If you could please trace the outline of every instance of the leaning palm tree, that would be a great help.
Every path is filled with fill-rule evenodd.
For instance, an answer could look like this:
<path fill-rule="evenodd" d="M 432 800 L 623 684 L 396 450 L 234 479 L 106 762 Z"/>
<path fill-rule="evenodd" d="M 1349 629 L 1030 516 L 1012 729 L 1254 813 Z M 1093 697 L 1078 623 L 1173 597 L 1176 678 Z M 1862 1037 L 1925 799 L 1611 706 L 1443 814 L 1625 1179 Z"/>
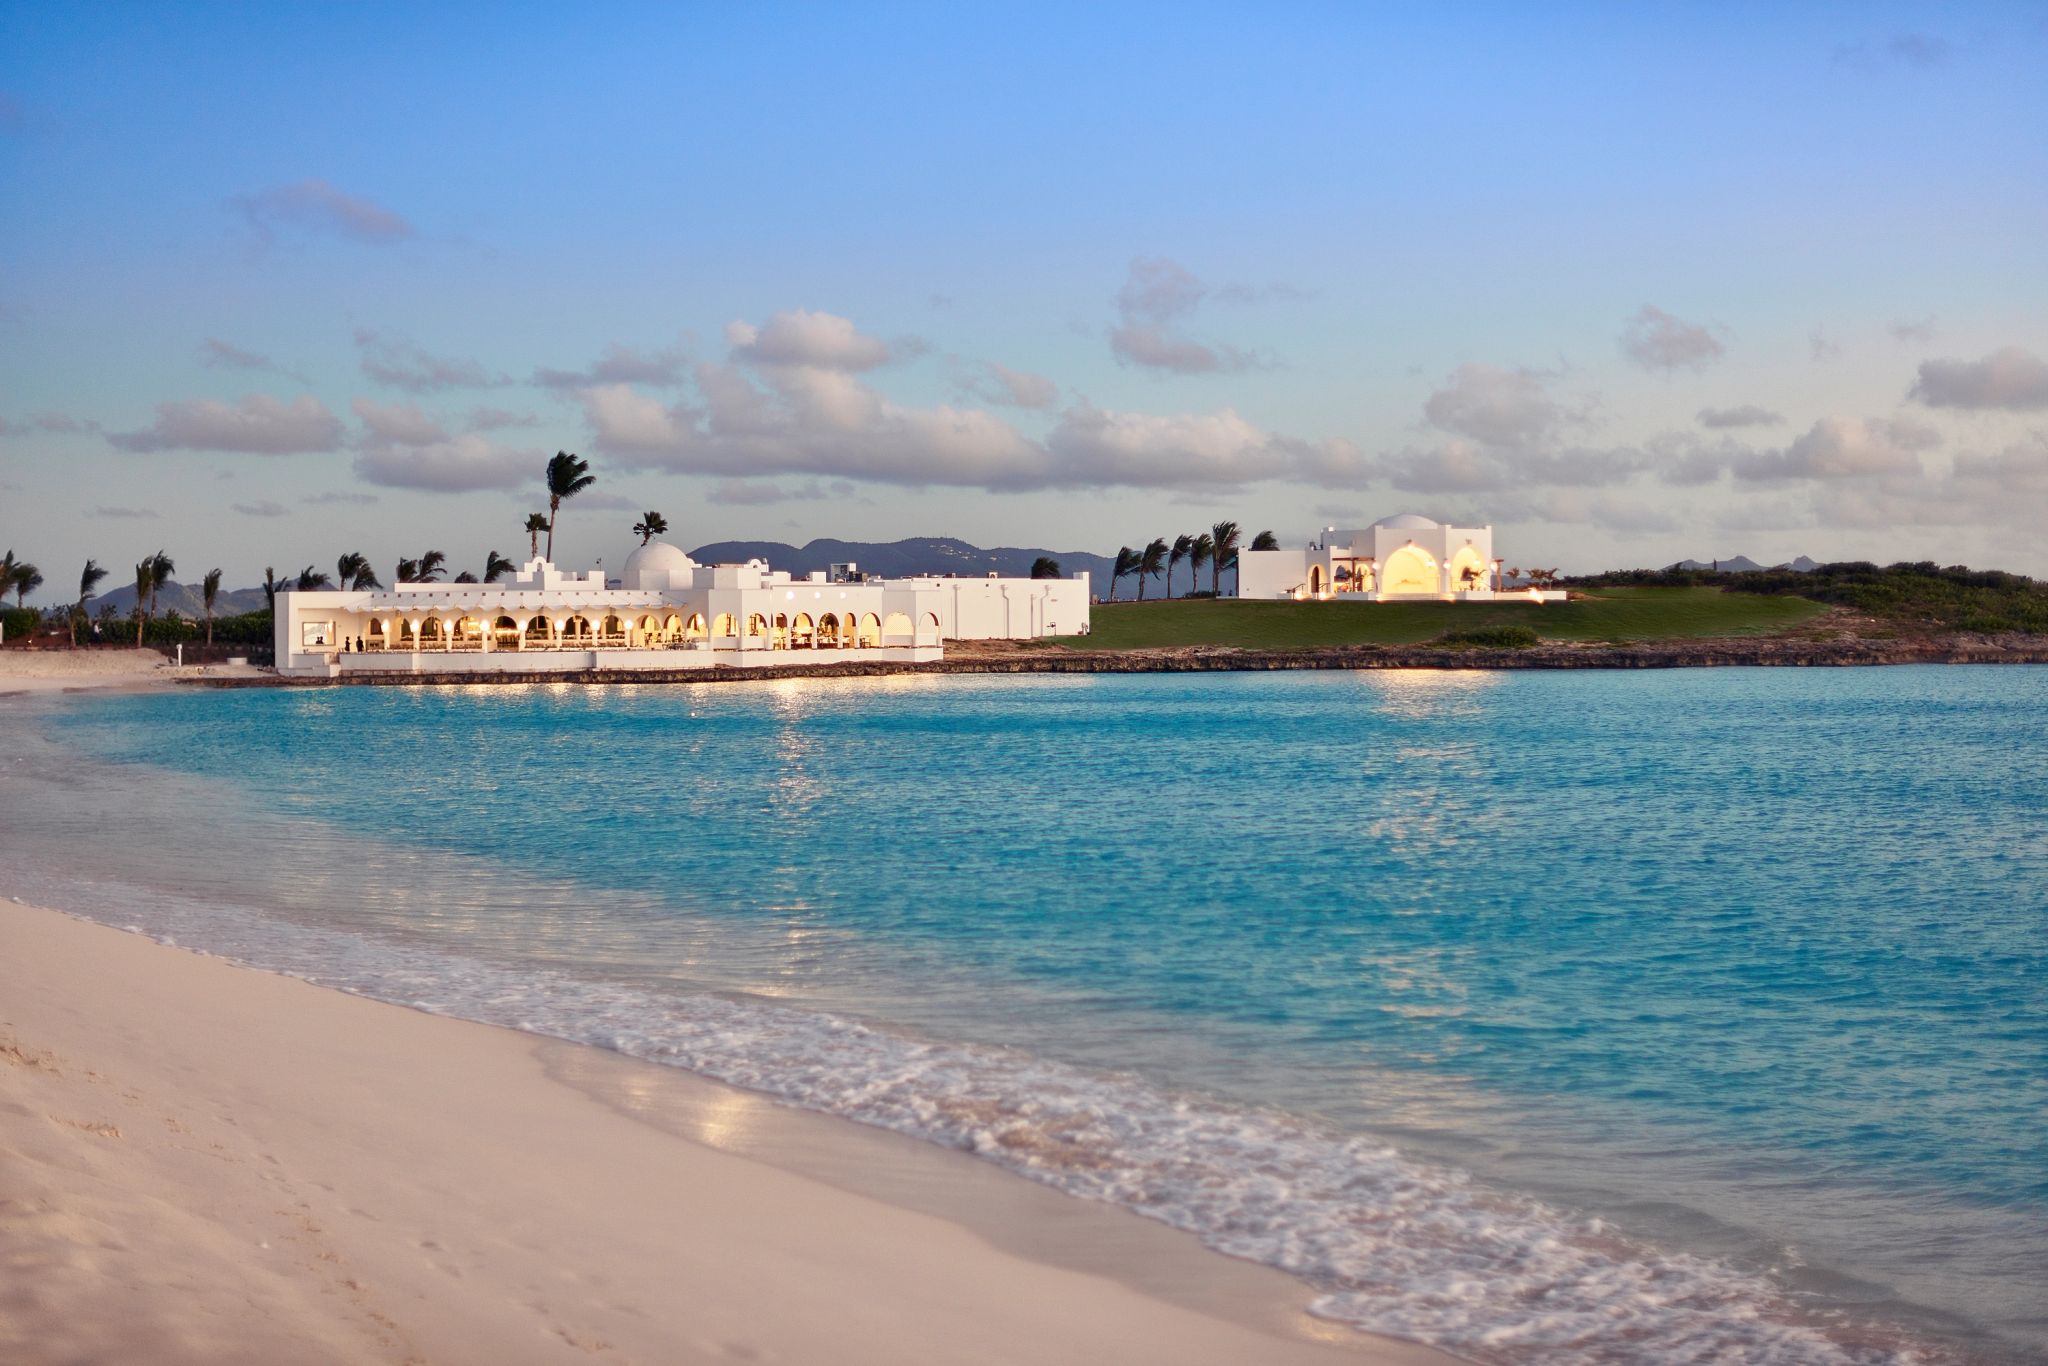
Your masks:
<path fill-rule="evenodd" d="M 1194 540 L 1189 534 L 1179 534 L 1172 544 L 1166 571 L 1166 597 L 1172 598 L 1171 592 L 1173 573 L 1178 564 L 1190 556 Z"/>
<path fill-rule="evenodd" d="M 71 633 L 73 646 L 77 643 L 77 623 L 85 618 L 85 602 L 94 596 L 98 584 L 108 576 L 109 571 L 97 564 L 96 560 L 89 558 L 81 575 L 79 597 L 72 619 Z"/>
<path fill-rule="evenodd" d="M 160 588 L 170 583 L 175 567 L 173 562 L 161 548 L 151 557 L 152 581 L 149 596 L 149 615 L 153 617 L 157 593 Z"/>
<path fill-rule="evenodd" d="M 335 585 L 359 591 L 381 589 L 382 585 L 367 557 L 359 552 L 350 552 L 338 558 L 335 579 Z"/>
<path fill-rule="evenodd" d="M 213 568 L 202 579 L 202 593 L 206 622 L 206 644 L 210 647 L 213 642 L 213 623 L 222 575 L 221 568 Z"/>
<path fill-rule="evenodd" d="M 549 530 L 549 517 L 545 514 L 537 512 L 529 514 L 524 526 L 530 537 L 530 559 L 540 558 L 539 536 Z"/>
<path fill-rule="evenodd" d="M 1256 551 L 1265 551 L 1278 550 L 1280 547 L 1274 532 L 1270 530 L 1263 530 L 1256 534 L 1249 549 Z"/>
<path fill-rule="evenodd" d="M 1147 578 L 1159 576 L 1168 559 L 1169 547 L 1164 538 L 1156 538 L 1143 549 L 1137 571 L 1138 581 L 1138 600 L 1143 601 Z"/>
<path fill-rule="evenodd" d="M 412 559 L 401 558 L 398 562 L 394 572 L 394 582 L 403 584 L 415 582 L 419 571 L 419 561 Z"/>
<path fill-rule="evenodd" d="M 266 566 L 263 588 L 266 594 L 266 610 L 275 613 L 275 596 L 282 585 L 276 574 L 274 567 Z"/>
<path fill-rule="evenodd" d="M 142 646 L 146 614 L 146 604 L 154 589 L 154 559 L 146 558 L 135 566 L 135 598 L 134 613 L 136 628 L 136 647 Z"/>
<path fill-rule="evenodd" d="M 488 552 L 482 583 L 495 583 L 507 574 L 512 572 L 518 567 L 511 561 L 494 550 Z"/>
<path fill-rule="evenodd" d="M 1135 572 L 1140 556 L 1129 547 L 1120 547 L 1114 560 L 1111 585 L 1110 601 L 1116 601 L 1117 586 L 1121 579 Z"/>
<path fill-rule="evenodd" d="M 333 585 L 330 577 L 315 566 L 309 564 L 297 577 L 295 586 L 298 591 L 315 591 L 329 588 Z"/>
<path fill-rule="evenodd" d="M 44 577 L 33 563 L 22 562 L 15 564 L 10 573 L 10 582 L 0 586 L 0 592 L 11 590 L 17 595 L 17 610 L 25 606 L 25 595 L 43 585 Z"/>
<path fill-rule="evenodd" d="M 452 582 L 456 584 L 477 584 L 479 580 L 474 572 L 465 570 L 457 574 Z"/>
<path fill-rule="evenodd" d="M 547 558 L 552 562 L 555 524 L 561 503 L 596 483 L 594 475 L 590 474 L 588 462 L 573 453 L 559 452 L 547 463 L 545 481 L 549 496 L 548 540 Z"/>
<path fill-rule="evenodd" d="M 1222 572 L 1235 564 L 1239 547 L 1240 531 L 1238 524 L 1233 521 L 1224 521 L 1216 524 L 1212 529 L 1212 592 L 1220 599 L 1220 577 Z"/>
<path fill-rule="evenodd" d="M 1188 557 L 1191 568 L 1191 595 L 1199 591 L 1199 579 L 1200 571 L 1205 564 L 1209 563 L 1213 555 L 1213 540 L 1211 534 L 1206 531 L 1196 535 L 1191 542 Z"/>
<path fill-rule="evenodd" d="M 643 546 L 648 544 L 653 537 L 665 534 L 668 528 L 665 518 L 658 512 L 651 510 L 645 513 L 642 521 L 634 525 L 633 531 L 641 537 Z"/>
<path fill-rule="evenodd" d="M 17 562 L 11 548 L 5 552 L 4 557 L 0 557 L 0 596 L 4 596 L 5 586 L 11 582 L 13 570 Z"/>
<path fill-rule="evenodd" d="M 1031 566 L 1030 577 L 1035 580 L 1057 579 L 1061 577 L 1061 568 L 1057 560 L 1049 556 L 1040 555 L 1036 558 Z"/>
<path fill-rule="evenodd" d="M 444 552 L 429 549 L 417 562 L 417 572 L 414 581 L 424 583 L 438 582 L 441 575 L 447 558 Z"/>

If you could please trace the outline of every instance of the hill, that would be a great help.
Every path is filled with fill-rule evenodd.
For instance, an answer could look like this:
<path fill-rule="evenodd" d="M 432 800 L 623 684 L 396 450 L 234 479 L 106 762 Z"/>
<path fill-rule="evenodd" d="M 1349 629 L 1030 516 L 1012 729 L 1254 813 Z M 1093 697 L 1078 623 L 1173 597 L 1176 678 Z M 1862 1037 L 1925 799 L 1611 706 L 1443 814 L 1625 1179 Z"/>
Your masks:
<path fill-rule="evenodd" d="M 1092 592 L 1107 595 L 1112 562 L 1108 557 L 1083 552 L 1007 547 L 985 549 L 951 537 L 920 537 L 885 543 L 815 539 L 800 547 L 772 541 L 730 541 L 707 544 L 689 552 L 700 564 L 741 563 L 754 558 L 765 559 L 772 568 L 798 575 L 827 571 L 833 563 L 856 563 L 862 572 L 891 578 L 924 575 L 984 576 L 992 572 L 1008 576 L 1028 576 L 1036 558 L 1048 555 L 1059 563 L 1063 577 L 1084 571 L 1090 573 Z"/>
<path fill-rule="evenodd" d="M 156 609 L 159 615 L 172 610 L 190 619 L 201 619 L 206 615 L 202 592 L 197 584 L 182 584 L 173 580 L 159 587 L 156 598 Z M 215 618 L 267 610 L 269 604 L 262 587 L 231 590 L 223 589 L 216 597 Z M 133 611 L 135 595 L 133 583 L 128 583 L 97 595 L 87 603 L 88 616 L 98 616 L 104 605 L 111 604 L 121 616 Z"/>

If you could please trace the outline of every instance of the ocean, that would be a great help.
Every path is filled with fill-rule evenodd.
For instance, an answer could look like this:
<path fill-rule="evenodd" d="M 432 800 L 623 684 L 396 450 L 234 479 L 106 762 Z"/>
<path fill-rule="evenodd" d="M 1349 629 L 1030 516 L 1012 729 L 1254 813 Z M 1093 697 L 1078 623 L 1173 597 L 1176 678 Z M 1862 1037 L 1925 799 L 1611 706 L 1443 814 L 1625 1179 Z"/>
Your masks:
<path fill-rule="evenodd" d="M 606 1047 L 966 1150 L 1060 1189 L 1125 1206 L 1310 1283 L 1318 1315 L 1488 1361 L 2048 1361 L 2048 673 L 2014 666 L 1552 673 L 1408 672 L 883 678 L 690 685 L 187 691 L 10 701 L 0 782 L 0 892 L 398 1003 Z"/>

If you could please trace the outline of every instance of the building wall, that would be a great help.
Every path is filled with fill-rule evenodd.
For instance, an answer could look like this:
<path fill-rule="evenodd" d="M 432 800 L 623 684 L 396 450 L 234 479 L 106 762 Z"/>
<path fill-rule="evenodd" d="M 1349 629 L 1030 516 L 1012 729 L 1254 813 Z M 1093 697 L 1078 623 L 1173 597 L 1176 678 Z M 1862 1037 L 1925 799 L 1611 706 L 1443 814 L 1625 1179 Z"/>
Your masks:
<path fill-rule="evenodd" d="M 1298 547 L 1274 550 L 1240 550 L 1237 572 L 1237 596 L 1249 599 L 1292 597 L 1296 589 L 1305 585 L 1310 554 L 1307 548 Z"/>

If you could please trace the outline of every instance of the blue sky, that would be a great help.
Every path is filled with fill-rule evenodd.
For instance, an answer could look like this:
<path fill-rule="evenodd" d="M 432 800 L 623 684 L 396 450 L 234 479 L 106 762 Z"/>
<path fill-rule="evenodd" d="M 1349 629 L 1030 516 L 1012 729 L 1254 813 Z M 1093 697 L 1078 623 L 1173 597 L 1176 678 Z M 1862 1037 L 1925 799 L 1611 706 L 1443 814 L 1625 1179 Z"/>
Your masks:
<path fill-rule="evenodd" d="M 1696 555 L 1927 557 L 2048 573 L 2048 6 L 1072 7 L 14 6 L 0 20 L 0 535 L 62 589 L 88 554 L 120 567 L 162 544 L 189 576 L 218 563 L 236 585 L 360 548 L 380 566 L 439 547 L 461 568 L 515 548 L 547 453 L 578 450 L 601 477 L 565 520 L 564 561 L 622 556 L 638 509 L 662 509 L 680 540 L 931 535 L 1101 551 L 1231 517 L 1292 539 L 1406 509 L 1494 524 L 1509 559 L 1581 570 Z"/>

